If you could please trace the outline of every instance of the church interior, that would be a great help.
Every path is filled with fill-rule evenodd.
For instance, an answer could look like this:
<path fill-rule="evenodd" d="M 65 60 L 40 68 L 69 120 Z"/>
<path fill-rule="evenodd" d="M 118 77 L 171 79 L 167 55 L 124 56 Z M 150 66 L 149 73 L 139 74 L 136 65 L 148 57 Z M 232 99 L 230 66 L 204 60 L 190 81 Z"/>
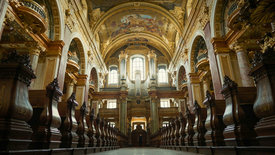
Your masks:
<path fill-rule="evenodd" d="M 236 155 L 272 155 L 275 151 L 275 0 L 270 0 L 0 0 L 0 154 L 25 155 L 64 155 L 93 154 L 116 151 L 119 155 L 123 149 L 128 149 L 129 155 L 147 148 L 156 149 L 146 152 L 150 155 L 159 152 L 168 155 L 167 151 L 175 151 L 169 154 L 198 154 L 217 155 L 221 154 Z"/>

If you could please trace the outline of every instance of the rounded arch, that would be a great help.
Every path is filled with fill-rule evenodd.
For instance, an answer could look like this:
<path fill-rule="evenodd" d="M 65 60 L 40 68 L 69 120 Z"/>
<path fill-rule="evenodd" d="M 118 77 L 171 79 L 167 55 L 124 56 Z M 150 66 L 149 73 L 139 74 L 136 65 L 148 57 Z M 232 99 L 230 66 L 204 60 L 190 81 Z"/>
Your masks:
<path fill-rule="evenodd" d="M 94 66 L 91 70 L 90 75 L 89 83 L 93 85 L 94 85 L 94 90 L 97 91 L 99 90 L 99 76 L 97 71 L 95 67 Z"/>
<path fill-rule="evenodd" d="M 178 89 L 182 89 L 182 87 L 181 87 L 183 83 L 187 82 L 186 73 L 185 67 L 183 65 L 179 67 L 177 74 L 177 85 Z"/>
<path fill-rule="evenodd" d="M 54 33 L 53 34 L 52 39 L 55 40 L 63 40 L 64 38 L 64 17 L 60 0 L 49 0 L 47 1 L 50 6 L 51 10 L 50 9 L 50 14 L 52 17 L 52 28 Z"/>
<path fill-rule="evenodd" d="M 119 37 L 113 40 L 113 42 L 108 46 L 103 54 L 103 59 L 106 59 L 107 58 L 114 53 L 118 49 L 124 45 L 127 44 L 127 40 L 130 39 L 136 38 L 137 36 L 141 38 L 144 38 L 150 40 L 146 43 L 150 45 L 151 45 L 156 48 L 163 53 L 163 55 L 167 57 L 169 61 L 170 59 L 171 61 L 172 52 L 170 48 L 163 40 L 156 36 L 151 35 L 146 33 L 140 33 L 136 34 L 134 33 L 129 33 L 131 34 L 126 34 Z"/>
<path fill-rule="evenodd" d="M 189 45 L 190 45 L 190 51 L 188 51 L 188 59 L 189 67 L 188 67 L 190 72 L 193 73 L 194 71 L 194 50 L 195 50 L 194 48 L 197 43 L 198 39 L 198 38 L 202 38 L 204 41 L 205 43 L 205 37 L 203 31 L 196 31 L 196 32 L 193 36 Z"/>
<path fill-rule="evenodd" d="M 66 41 L 67 42 L 69 42 L 70 44 L 68 44 L 63 47 L 63 51 L 62 55 L 66 56 L 67 58 L 67 52 L 68 52 L 70 45 L 72 41 L 74 40 L 78 43 L 76 44 L 80 47 L 80 51 L 81 67 L 81 72 L 79 73 L 83 74 L 87 74 L 87 53 L 88 49 L 86 45 L 83 43 L 85 43 L 83 38 L 82 37 L 78 32 L 73 32 L 75 33 L 71 34 L 69 38 L 71 38 Z M 66 53 L 64 53 L 65 51 Z"/>
<path fill-rule="evenodd" d="M 237 4 L 236 1 L 231 1 L 225 0 L 227 1 L 221 0 L 214 0 L 213 4 L 212 5 L 212 10 L 210 19 L 211 33 L 211 37 L 220 37 L 224 36 L 227 32 L 228 27 L 226 23 L 227 23 L 225 19 L 228 15 L 233 12 L 233 10 L 237 8 Z M 230 5 L 230 9 L 229 7 Z"/>
<path fill-rule="evenodd" d="M 74 38 L 70 41 L 70 43 L 68 51 L 73 50 L 75 50 L 70 52 L 76 52 L 76 55 L 75 56 L 79 59 L 80 65 L 79 63 L 80 67 L 80 72 L 81 74 L 85 74 L 86 72 L 86 63 L 85 59 L 86 61 L 85 57 L 84 46 L 82 42 L 79 38 L 76 37 Z"/>

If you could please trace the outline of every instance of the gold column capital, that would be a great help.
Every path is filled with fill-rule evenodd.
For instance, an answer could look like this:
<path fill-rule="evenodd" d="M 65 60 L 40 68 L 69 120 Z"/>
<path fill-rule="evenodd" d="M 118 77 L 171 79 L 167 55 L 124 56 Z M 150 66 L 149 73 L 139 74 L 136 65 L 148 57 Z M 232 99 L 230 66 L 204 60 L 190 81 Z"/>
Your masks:
<path fill-rule="evenodd" d="M 59 41 L 51 41 L 48 45 L 48 47 L 46 51 L 47 56 L 61 56 L 63 47 L 65 44 L 62 40 L 57 40 Z"/>
<path fill-rule="evenodd" d="M 121 61 L 123 59 L 127 60 L 128 56 L 128 55 L 126 51 L 121 51 L 121 53 L 119 55 L 119 61 Z"/>
<path fill-rule="evenodd" d="M 88 75 L 84 74 L 82 75 L 78 75 L 77 78 L 77 85 L 80 86 L 85 86 L 87 81 Z"/>
<path fill-rule="evenodd" d="M 41 52 L 44 52 L 46 48 L 40 45 L 36 42 L 27 42 L 25 43 L 24 43 L 28 50 L 29 50 L 29 54 L 31 55 L 35 55 L 39 56 Z"/>
<path fill-rule="evenodd" d="M 189 73 L 188 76 L 189 74 L 189 79 L 191 84 L 200 83 L 200 78 L 198 74 L 196 73 Z"/>
<path fill-rule="evenodd" d="M 150 62 L 150 58 L 156 59 L 157 56 L 156 55 L 154 50 L 150 50 L 148 53 L 148 55 L 147 55 Z"/>
<path fill-rule="evenodd" d="M 236 53 L 245 51 L 247 47 L 247 44 L 246 46 L 245 42 L 236 41 L 234 42 L 230 45 L 230 48 L 236 52 Z"/>
<path fill-rule="evenodd" d="M 223 38 L 213 38 L 212 37 L 211 42 L 213 45 L 213 46 L 215 53 L 228 53 L 230 52 L 230 48 L 228 46 L 226 42 Z"/>

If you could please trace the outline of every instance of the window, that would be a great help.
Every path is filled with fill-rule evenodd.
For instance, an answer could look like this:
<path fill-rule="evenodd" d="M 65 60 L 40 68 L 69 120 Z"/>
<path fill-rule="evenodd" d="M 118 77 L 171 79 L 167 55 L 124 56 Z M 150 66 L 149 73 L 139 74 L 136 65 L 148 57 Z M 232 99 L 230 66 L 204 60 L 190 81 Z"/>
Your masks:
<path fill-rule="evenodd" d="M 161 99 L 160 102 L 160 107 L 165 108 L 169 108 L 170 107 L 170 103 L 169 99 Z"/>
<path fill-rule="evenodd" d="M 109 84 L 117 84 L 118 82 L 118 74 L 117 67 L 115 66 L 111 66 L 109 70 Z"/>
<path fill-rule="evenodd" d="M 131 79 L 134 80 L 135 80 L 135 76 L 137 71 L 140 71 L 141 76 L 141 80 L 142 80 L 146 79 L 143 77 L 145 77 L 144 73 L 145 71 L 144 66 L 145 68 L 144 62 L 144 58 L 139 56 L 136 56 L 132 58 L 131 61 Z"/>
<path fill-rule="evenodd" d="M 141 124 L 141 128 L 144 130 L 145 129 L 144 124 Z"/>
<path fill-rule="evenodd" d="M 112 109 L 116 108 L 117 102 L 116 104 L 116 100 L 108 100 L 107 103 L 107 109 Z"/>
<path fill-rule="evenodd" d="M 169 124 L 169 122 L 168 121 L 164 121 L 162 125 L 163 127 L 167 127 Z"/>
<path fill-rule="evenodd" d="M 111 127 L 115 127 L 115 122 L 109 122 L 109 124 Z"/>
<path fill-rule="evenodd" d="M 162 65 L 163 66 L 159 66 L 158 69 L 158 82 L 161 83 L 167 83 L 168 82 L 166 70 L 166 66 Z"/>
<path fill-rule="evenodd" d="M 144 124 L 140 124 L 141 127 L 144 131 L 145 129 Z M 134 124 L 134 130 L 136 130 L 138 125 L 139 124 Z"/>

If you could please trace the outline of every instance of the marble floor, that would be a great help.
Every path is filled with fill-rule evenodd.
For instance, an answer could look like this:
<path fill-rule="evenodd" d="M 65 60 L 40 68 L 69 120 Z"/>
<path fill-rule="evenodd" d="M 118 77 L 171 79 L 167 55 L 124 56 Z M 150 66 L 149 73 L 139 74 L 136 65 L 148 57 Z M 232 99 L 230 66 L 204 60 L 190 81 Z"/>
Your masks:
<path fill-rule="evenodd" d="M 174 150 L 170 150 L 155 148 L 150 148 L 144 147 L 146 148 L 123 148 L 116 150 L 108 151 L 97 153 L 93 153 L 93 155 L 197 155 L 199 154 L 187 152 L 176 151 Z"/>

